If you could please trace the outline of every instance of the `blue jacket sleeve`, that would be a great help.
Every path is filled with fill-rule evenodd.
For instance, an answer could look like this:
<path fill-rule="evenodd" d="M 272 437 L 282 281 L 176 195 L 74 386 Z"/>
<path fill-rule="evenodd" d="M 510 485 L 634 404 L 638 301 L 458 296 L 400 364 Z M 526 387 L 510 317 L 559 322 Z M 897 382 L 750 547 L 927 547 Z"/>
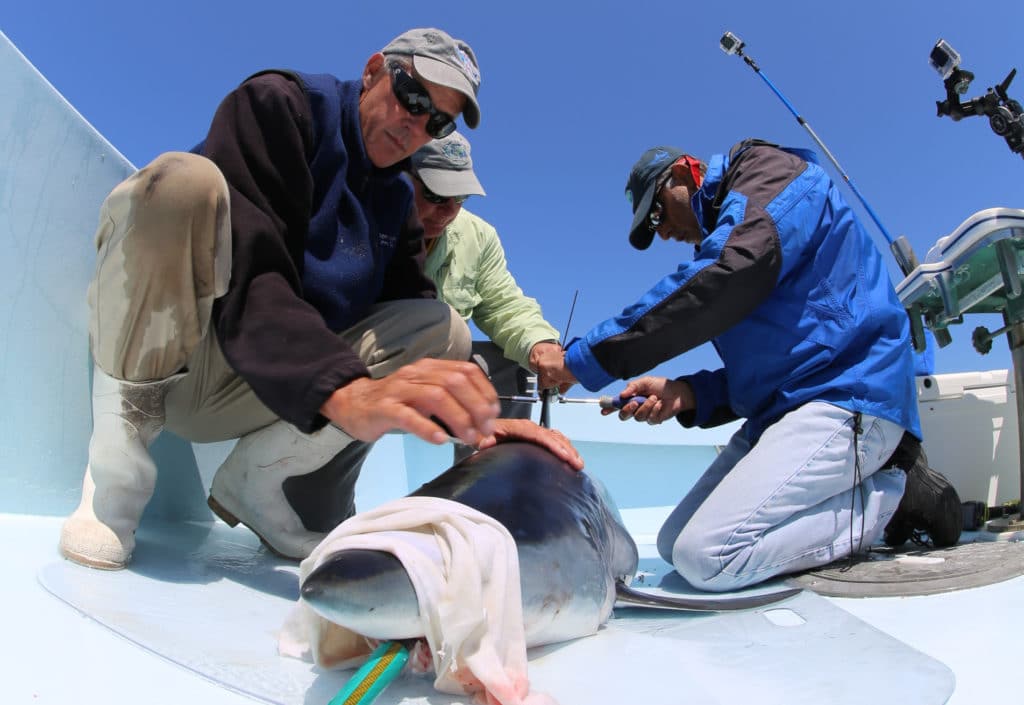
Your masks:
<path fill-rule="evenodd" d="M 716 426 L 739 418 L 729 405 L 728 384 L 725 368 L 713 372 L 705 370 L 678 378 L 689 384 L 694 394 L 696 405 L 693 411 L 680 413 L 676 419 L 685 427 L 699 426 L 704 428 Z"/>
<path fill-rule="evenodd" d="M 783 265 L 782 250 L 774 218 L 768 211 L 769 204 L 808 166 L 806 162 L 777 149 L 759 148 L 747 150 L 723 170 L 712 162 L 706 182 L 692 200 L 706 234 L 691 262 L 685 262 L 650 288 L 639 300 L 615 317 L 600 323 L 566 349 L 566 365 L 583 386 L 592 392 L 618 379 L 629 379 L 712 339 L 744 320 L 772 294 Z M 698 206 L 705 200 L 716 205 L 706 210 Z"/>

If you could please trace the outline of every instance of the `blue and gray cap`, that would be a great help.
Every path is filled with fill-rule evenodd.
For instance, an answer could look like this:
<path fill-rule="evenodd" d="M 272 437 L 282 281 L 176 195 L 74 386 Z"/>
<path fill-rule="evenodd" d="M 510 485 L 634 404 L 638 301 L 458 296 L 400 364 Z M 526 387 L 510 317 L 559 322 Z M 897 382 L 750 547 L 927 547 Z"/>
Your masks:
<path fill-rule="evenodd" d="M 411 156 L 411 165 L 414 173 L 420 178 L 430 191 L 440 196 L 449 197 L 486 194 L 473 170 L 469 141 L 456 131 L 443 138 L 431 140 Z"/>
<path fill-rule="evenodd" d="M 647 150 L 633 166 L 628 179 L 625 194 L 632 207 L 634 215 L 629 235 L 629 241 L 638 250 L 648 249 L 655 234 L 648 228 L 647 216 L 651 209 L 658 177 L 685 153 L 680 150 L 667 146 L 658 146 Z"/>
<path fill-rule="evenodd" d="M 478 64 L 474 52 L 466 42 L 452 37 L 444 31 L 434 28 L 420 28 L 410 30 L 397 37 L 380 51 L 385 55 L 402 55 L 411 57 L 412 64 L 417 74 L 427 81 L 456 90 L 467 98 L 463 114 L 467 127 L 476 128 L 480 120 L 480 111 L 477 99 L 481 78 Z"/>

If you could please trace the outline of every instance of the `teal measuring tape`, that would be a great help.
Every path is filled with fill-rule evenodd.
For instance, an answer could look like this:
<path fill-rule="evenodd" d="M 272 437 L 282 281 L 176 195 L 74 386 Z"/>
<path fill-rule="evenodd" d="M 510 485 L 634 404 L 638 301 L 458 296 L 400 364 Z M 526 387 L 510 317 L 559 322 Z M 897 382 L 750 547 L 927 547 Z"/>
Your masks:
<path fill-rule="evenodd" d="M 370 705 L 386 687 L 401 671 L 408 659 L 409 653 L 407 649 L 402 643 L 395 641 L 381 643 L 371 654 L 367 660 L 355 673 L 336 696 L 329 701 L 328 705 Z"/>

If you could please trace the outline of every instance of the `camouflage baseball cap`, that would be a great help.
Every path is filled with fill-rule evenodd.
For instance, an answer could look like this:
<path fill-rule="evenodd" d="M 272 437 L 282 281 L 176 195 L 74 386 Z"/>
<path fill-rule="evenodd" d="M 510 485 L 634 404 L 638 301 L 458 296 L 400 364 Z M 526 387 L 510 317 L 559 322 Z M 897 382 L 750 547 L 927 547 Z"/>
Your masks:
<path fill-rule="evenodd" d="M 419 28 L 410 30 L 397 37 L 380 51 L 385 55 L 399 55 L 410 56 L 416 73 L 427 81 L 451 88 L 463 94 L 467 100 L 463 113 L 466 125 L 472 129 L 479 125 L 480 113 L 477 97 L 481 78 L 475 54 L 469 45 L 463 41 L 452 37 L 442 30 L 434 28 Z"/>

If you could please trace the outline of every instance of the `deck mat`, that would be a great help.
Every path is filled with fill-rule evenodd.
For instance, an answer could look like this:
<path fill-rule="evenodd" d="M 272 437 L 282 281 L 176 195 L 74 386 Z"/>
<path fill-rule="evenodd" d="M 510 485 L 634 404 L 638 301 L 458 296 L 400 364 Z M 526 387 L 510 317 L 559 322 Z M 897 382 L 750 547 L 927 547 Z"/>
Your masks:
<path fill-rule="evenodd" d="M 937 705 L 946 701 L 954 689 L 954 676 L 946 666 L 887 635 L 807 590 L 788 601 L 760 609 L 724 614 L 683 614 L 635 609 L 618 610 L 614 619 L 595 636 L 530 650 L 530 676 L 534 689 L 552 694 L 562 705 L 603 702 L 732 704 L 739 702 L 794 704 L 898 702 L 902 705 Z M 344 684 L 351 671 L 322 671 L 310 663 L 276 655 L 276 633 L 297 597 L 297 566 L 271 556 L 248 531 L 214 523 L 150 524 L 139 531 L 136 559 L 127 571 L 109 572 L 89 569 L 61 560 L 44 565 L 38 579 L 50 593 L 139 646 L 224 687 L 265 702 L 287 705 L 317 705 L 328 702 Z M 431 678 L 403 674 L 377 702 L 440 705 L 471 702 L 433 691 Z M 687 589 L 661 579 L 658 589 L 679 592 Z"/>
<path fill-rule="evenodd" d="M 837 597 L 887 597 L 927 595 L 987 585 L 1024 575 L 1024 542 L 1017 540 L 976 540 L 968 535 L 961 544 L 946 548 L 929 548 L 908 544 L 897 549 L 879 546 L 853 560 L 843 559 L 823 567 L 805 572 L 786 581 L 796 587 L 803 587 L 822 595 Z"/>

